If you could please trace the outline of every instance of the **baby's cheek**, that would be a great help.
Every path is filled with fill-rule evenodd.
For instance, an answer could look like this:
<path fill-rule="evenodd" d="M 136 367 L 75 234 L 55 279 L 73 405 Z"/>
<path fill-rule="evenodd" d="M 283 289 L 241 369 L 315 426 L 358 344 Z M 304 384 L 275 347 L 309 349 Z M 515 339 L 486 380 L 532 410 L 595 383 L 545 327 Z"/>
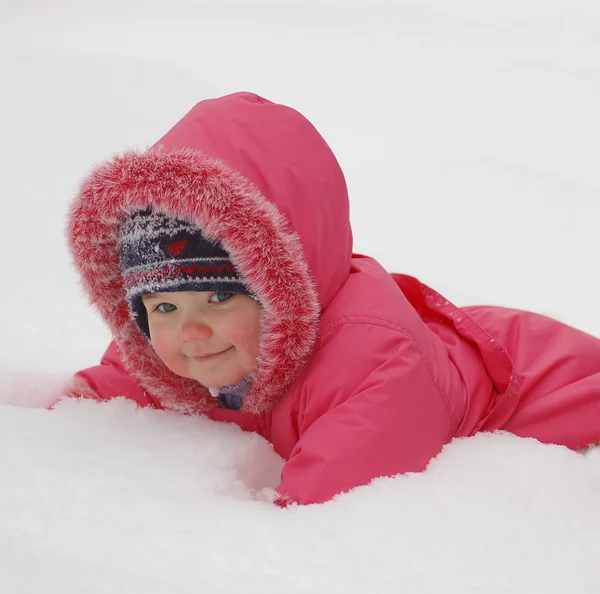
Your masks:
<path fill-rule="evenodd" d="M 162 333 L 158 332 L 151 333 L 151 343 L 157 355 L 170 370 L 179 375 L 186 376 L 187 372 L 187 363 L 185 359 L 169 338 Z"/>
<path fill-rule="evenodd" d="M 248 363 L 254 363 L 258 354 L 259 334 L 259 324 L 253 321 L 249 324 L 246 320 L 245 323 L 238 324 L 232 329 L 228 340 L 237 347 L 238 351 L 241 351 Z"/>

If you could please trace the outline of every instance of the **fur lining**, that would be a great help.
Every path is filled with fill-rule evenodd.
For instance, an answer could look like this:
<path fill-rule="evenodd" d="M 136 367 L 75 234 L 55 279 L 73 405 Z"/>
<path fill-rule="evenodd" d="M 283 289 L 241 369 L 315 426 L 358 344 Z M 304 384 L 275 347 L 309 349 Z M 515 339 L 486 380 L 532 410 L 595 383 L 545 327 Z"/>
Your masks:
<path fill-rule="evenodd" d="M 126 300 L 116 244 L 122 219 L 132 212 L 149 206 L 158 211 L 192 221 L 202 229 L 207 238 L 219 241 L 228 252 L 250 290 L 258 296 L 263 307 L 258 364 L 252 387 L 244 399 L 242 412 L 260 413 L 273 407 L 304 366 L 315 344 L 320 310 L 317 293 L 298 237 L 278 210 L 250 181 L 218 159 L 210 158 L 195 149 L 167 150 L 159 146 L 142 153 L 131 152 L 118 156 L 95 169 L 84 181 L 70 210 L 67 230 L 70 248 L 85 290 L 108 324 L 122 354 L 125 367 L 141 386 L 167 408 L 190 413 L 204 412 L 216 406 L 215 401 L 198 382 L 175 375 L 163 364 L 131 318 Z"/>

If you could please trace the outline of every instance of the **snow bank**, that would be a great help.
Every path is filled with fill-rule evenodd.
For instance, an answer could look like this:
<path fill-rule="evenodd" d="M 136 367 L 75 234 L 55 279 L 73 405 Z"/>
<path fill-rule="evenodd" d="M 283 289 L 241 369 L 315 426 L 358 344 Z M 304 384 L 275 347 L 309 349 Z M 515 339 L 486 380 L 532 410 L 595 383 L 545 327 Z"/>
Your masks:
<path fill-rule="evenodd" d="M 508 435 L 482 435 L 450 444 L 425 473 L 378 480 L 324 505 L 280 509 L 268 502 L 270 489 L 276 485 L 281 462 L 265 440 L 230 426 L 158 411 L 142 410 L 123 400 L 107 404 L 66 400 L 53 411 L 0 406 L 0 591 L 13 594 L 40 592 L 74 593 L 259 592 L 263 594 L 396 592 L 466 594 L 519 592 L 553 594 L 597 592 L 600 575 L 597 544 L 600 521 L 600 451 L 584 455 Z"/>

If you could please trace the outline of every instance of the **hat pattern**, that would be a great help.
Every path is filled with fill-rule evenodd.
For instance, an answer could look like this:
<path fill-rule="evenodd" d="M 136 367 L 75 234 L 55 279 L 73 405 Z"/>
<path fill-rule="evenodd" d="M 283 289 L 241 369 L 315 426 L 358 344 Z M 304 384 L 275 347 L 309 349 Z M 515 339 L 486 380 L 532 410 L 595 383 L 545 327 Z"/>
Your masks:
<path fill-rule="evenodd" d="M 248 290 L 226 251 L 219 243 L 208 240 L 197 226 L 183 219 L 170 217 L 165 214 L 146 209 L 132 214 L 125 218 L 121 225 L 118 243 L 124 286 L 131 313 L 141 331 L 149 338 L 149 332 L 146 314 L 142 301 L 143 295 L 160 292 L 201 291 L 240 293 L 255 298 Z"/>

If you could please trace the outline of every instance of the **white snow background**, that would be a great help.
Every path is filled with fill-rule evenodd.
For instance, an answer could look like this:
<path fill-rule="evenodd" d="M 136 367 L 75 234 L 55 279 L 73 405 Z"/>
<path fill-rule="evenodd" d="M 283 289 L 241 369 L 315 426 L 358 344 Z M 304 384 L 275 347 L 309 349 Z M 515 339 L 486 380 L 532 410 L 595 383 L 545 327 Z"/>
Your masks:
<path fill-rule="evenodd" d="M 122 400 L 105 405 L 68 400 L 52 411 L 43 409 L 74 371 L 96 363 L 110 338 L 82 296 L 64 244 L 65 211 L 81 179 L 94 164 L 126 148 L 149 146 L 201 99 L 245 89 L 296 107 L 314 122 L 337 154 L 349 182 L 356 250 L 375 256 L 391 270 L 414 274 L 459 304 L 493 303 L 541 311 L 600 336 L 599 289 L 600 4 L 595 0 L 398 0 L 394 1 L 272 0 L 105 0 L 101 2 L 3 0 L 0 10 L 0 252 L 2 256 L 0 326 L 0 586 L 1 594 L 70 593 L 322 593 L 571 594 L 600 592 L 600 449 L 585 455 L 504 434 L 479 436 L 450 443 L 425 473 L 378 480 L 326 504 L 282 510 L 267 502 L 268 488 L 276 485 L 281 462 L 267 443 L 232 426 L 137 408 Z"/>

